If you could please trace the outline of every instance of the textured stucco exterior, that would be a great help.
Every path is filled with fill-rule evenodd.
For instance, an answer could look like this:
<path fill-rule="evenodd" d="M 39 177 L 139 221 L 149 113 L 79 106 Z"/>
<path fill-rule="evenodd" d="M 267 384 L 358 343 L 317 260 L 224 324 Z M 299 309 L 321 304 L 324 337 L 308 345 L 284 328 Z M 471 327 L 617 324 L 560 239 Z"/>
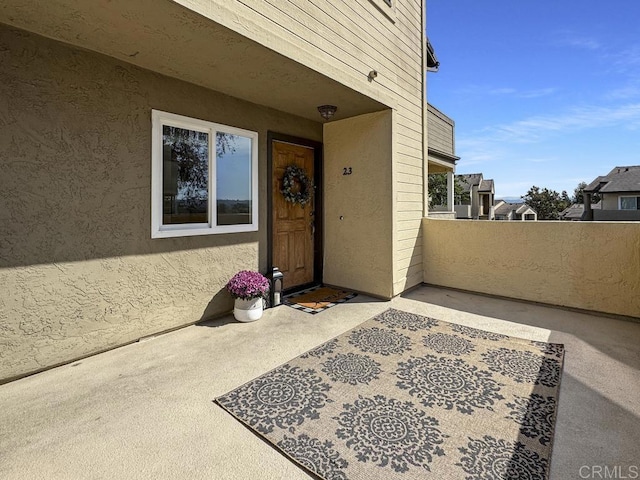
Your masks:
<path fill-rule="evenodd" d="M 323 128 L 316 106 L 328 103 L 339 106 L 334 120 L 370 125 L 384 149 L 372 153 L 367 134 L 339 141 L 346 152 L 327 157 L 326 171 L 335 173 L 370 156 L 386 175 L 376 238 L 369 243 L 385 254 L 374 267 L 360 250 L 351 264 L 325 246 L 325 281 L 389 298 L 423 281 L 421 220 L 425 212 L 426 138 L 426 10 L 423 0 L 397 2 L 388 10 L 384 0 L 341 2 L 322 0 L 158 0 L 151 3 L 143 0 L 4 0 L 0 8 L 0 36 L 0 127 L 1 197 L 0 282 L 8 288 L 0 298 L 1 379 L 22 374 L 195 321 L 231 308 L 230 298 L 220 289 L 229 276 L 240 268 L 267 268 L 267 130 L 330 144 L 340 137 Z M 258 233 L 150 240 L 150 109 L 155 109 L 251 130 L 259 133 L 260 220 Z M 338 249 L 361 243 L 360 229 L 349 229 Z M 355 188 L 368 198 L 363 189 L 380 184 L 379 173 Z M 325 176 L 328 191 L 338 181 Z M 328 221 L 333 213 L 327 206 L 324 215 Z"/>
<path fill-rule="evenodd" d="M 397 294 L 422 282 L 422 254 L 416 245 L 421 235 L 421 220 L 426 211 L 425 191 L 426 159 L 426 6 L 424 0 L 393 1 L 391 8 L 382 0 L 355 0 L 347 2 L 322 0 L 156 0 L 150 9 L 148 3 L 138 0 L 113 0 L 106 2 L 95 0 L 6 0 L 0 4 L 0 21 L 111 56 L 156 71 L 263 105 L 311 119 L 318 119 L 316 106 L 328 103 L 338 106 L 337 120 L 391 108 L 395 110 L 394 125 L 396 152 L 393 165 L 396 191 L 394 229 L 397 234 L 394 244 L 393 293 Z M 368 77 L 371 71 L 377 72 L 374 81 Z"/>
<path fill-rule="evenodd" d="M 601 194 L 601 209 L 608 210 L 619 210 L 619 194 Z"/>
<path fill-rule="evenodd" d="M 325 210 L 325 263 L 324 278 L 326 283 L 339 286 L 345 286 L 386 298 L 392 297 L 393 251 L 393 228 L 392 220 L 393 196 L 392 163 L 388 160 L 393 157 L 393 111 L 389 110 L 329 123 L 324 126 Z M 351 174 L 344 175 L 346 167 Z"/>
<path fill-rule="evenodd" d="M 266 270 L 266 181 L 260 181 L 260 232 L 153 240 L 150 234 L 151 108 L 164 110 L 259 132 L 259 176 L 266 179 L 267 129 L 320 141 L 323 125 L 252 104 L 158 74 L 100 55 L 71 47 L 25 32 L 0 26 L 0 168 L 0 286 L 0 379 L 23 374 L 230 310 L 232 301 L 223 288 L 230 275 L 243 268 Z"/>
<path fill-rule="evenodd" d="M 425 283 L 556 305 L 640 318 L 640 224 L 611 222 L 489 222 L 424 219 L 425 233 Z M 486 248 L 494 243 L 500 238 L 500 248 Z"/>

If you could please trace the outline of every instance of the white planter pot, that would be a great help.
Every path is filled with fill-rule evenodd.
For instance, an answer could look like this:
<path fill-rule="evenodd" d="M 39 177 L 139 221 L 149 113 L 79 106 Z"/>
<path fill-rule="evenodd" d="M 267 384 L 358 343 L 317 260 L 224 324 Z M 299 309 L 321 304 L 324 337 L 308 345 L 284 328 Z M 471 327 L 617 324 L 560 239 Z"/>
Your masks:
<path fill-rule="evenodd" d="M 263 314 L 263 298 L 257 298 L 249 300 L 244 300 L 239 298 L 235 299 L 234 310 L 234 317 L 240 322 L 250 322 L 255 321 L 261 318 Z"/>

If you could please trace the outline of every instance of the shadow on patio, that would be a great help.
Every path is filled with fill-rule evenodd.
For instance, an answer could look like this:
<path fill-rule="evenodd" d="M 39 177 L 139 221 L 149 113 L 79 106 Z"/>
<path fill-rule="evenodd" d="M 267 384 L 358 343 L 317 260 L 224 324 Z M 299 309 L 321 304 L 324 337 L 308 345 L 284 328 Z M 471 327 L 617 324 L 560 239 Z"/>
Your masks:
<path fill-rule="evenodd" d="M 565 344 L 566 356 L 560 395 L 551 472 L 551 480 L 582 479 L 592 466 L 618 467 L 621 474 L 638 465 L 640 399 L 640 323 L 470 294 L 452 290 L 423 286 L 385 303 L 363 295 L 314 316 L 284 306 L 268 310 L 260 321 L 249 324 L 234 323 L 228 317 L 206 324 L 217 328 L 188 327 L 0 386 L 0 478 L 124 478 L 309 479 L 308 475 L 214 404 L 211 400 L 391 307 L 513 336 Z"/>

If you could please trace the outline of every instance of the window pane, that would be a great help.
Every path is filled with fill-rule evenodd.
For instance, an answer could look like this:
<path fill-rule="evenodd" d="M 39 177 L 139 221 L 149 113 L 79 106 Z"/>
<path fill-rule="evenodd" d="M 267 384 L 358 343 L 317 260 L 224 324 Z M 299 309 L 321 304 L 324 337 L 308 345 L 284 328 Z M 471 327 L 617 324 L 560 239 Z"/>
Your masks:
<path fill-rule="evenodd" d="M 207 133 L 164 125 L 163 130 L 163 224 L 208 223 L 208 153 L 209 137 Z"/>
<path fill-rule="evenodd" d="M 620 200 L 621 209 L 624 210 L 636 210 L 637 208 L 637 201 L 636 197 L 621 197 Z"/>
<path fill-rule="evenodd" d="M 251 224 L 253 203 L 252 194 L 252 138 L 217 131 L 216 142 L 216 161 L 217 225 Z"/>

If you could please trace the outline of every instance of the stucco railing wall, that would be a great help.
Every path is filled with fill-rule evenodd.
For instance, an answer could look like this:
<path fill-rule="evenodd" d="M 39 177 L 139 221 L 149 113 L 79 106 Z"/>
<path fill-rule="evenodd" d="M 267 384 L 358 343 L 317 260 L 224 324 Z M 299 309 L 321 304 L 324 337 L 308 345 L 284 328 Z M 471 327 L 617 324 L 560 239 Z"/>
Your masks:
<path fill-rule="evenodd" d="M 640 318 L 640 223 L 622 222 L 507 222 L 465 221 L 424 218 L 423 224 L 424 283 L 568 307 Z"/>
<path fill-rule="evenodd" d="M 456 215 L 457 218 L 471 218 L 471 205 L 454 205 L 454 208 Z"/>
<path fill-rule="evenodd" d="M 640 221 L 640 210 L 609 210 L 593 209 L 593 215 L 594 221 Z"/>

